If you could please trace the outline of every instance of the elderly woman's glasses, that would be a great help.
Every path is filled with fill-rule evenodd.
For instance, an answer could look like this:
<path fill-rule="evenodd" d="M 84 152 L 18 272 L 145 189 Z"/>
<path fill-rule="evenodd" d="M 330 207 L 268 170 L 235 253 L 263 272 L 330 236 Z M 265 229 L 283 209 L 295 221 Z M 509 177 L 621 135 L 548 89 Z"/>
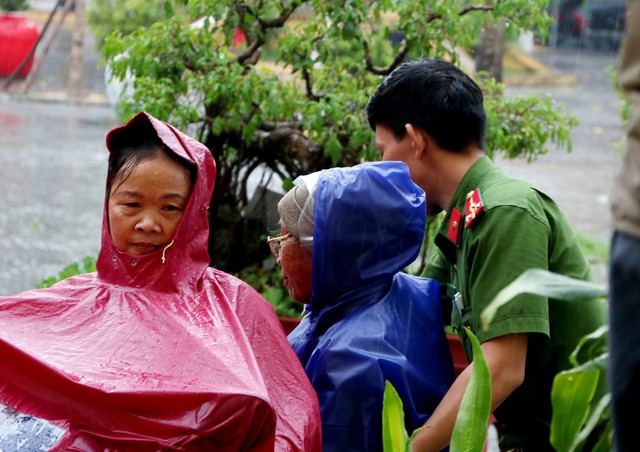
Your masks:
<path fill-rule="evenodd" d="M 291 232 L 286 234 L 278 237 L 273 237 L 269 236 L 267 239 L 267 243 L 269 244 L 270 250 L 273 255 L 276 259 L 279 259 L 281 249 L 282 245 L 282 242 L 291 237 L 292 237 Z"/>

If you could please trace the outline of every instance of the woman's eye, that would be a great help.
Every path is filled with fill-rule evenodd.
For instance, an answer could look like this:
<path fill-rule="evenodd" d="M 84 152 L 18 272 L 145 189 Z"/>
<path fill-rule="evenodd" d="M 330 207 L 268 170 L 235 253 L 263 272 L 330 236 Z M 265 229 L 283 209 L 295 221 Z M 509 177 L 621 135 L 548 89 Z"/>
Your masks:
<path fill-rule="evenodd" d="M 164 207 L 164 209 L 171 212 L 176 211 L 182 211 L 182 209 L 180 206 L 174 205 L 168 205 Z"/>
<path fill-rule="evenodd" d="M 123 205 L 127 207 L 134 208 L 136 208 L 140 206 L 140 204 L 136 202 L 130 202 L 128 203 L 124 203 Z"/>

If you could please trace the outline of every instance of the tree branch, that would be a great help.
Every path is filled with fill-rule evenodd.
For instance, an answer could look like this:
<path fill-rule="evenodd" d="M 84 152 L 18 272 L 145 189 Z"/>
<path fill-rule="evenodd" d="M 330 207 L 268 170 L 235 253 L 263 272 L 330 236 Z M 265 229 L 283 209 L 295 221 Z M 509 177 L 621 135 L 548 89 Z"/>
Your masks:
<path fill-rule="evenodd" d="M 255 40 L 251 42 L 246 51 L 242 53 L 237 56 L 236 60 L 240 65 L 251 64 L 252 61 L 257 61 L 259 58 L 259 51 L 261 47 L 265 42 L 264 37 L 264 33 L 259 33 Z"/>
<path fill-rule="evenodd" d="M 309 71 L 306 67 L 303 67 L 302 71 L 306 89 L 307 97 L 311 100 L 318 101 L 324 97 L 324 94 L 320 95 L 313 92 L 313 84 L 311 79 L 311 75 Z"/>
<path fill-rule="evenodd" d="M 270 20 L 266 20 L 259 18 L 257 19 L 259 24 L 260 24 L 261 28 L 265 30 L 271 28 L 278 28 L 283 26 L 298 6 L 290 5 L 289 8 L 285 8 L 280 16 L 276 18 Z"/>
<path fill-rule="evenodd" d="M 363 38 L 361 41 L 365 54 L 366 70 L 377 75 L 389 75 L 394 69 L 400 65 L 407 55 L 408 51 L 406 40 L 403 40 L 400 45 L 399 50 L 394 59 L 390 65 L 386 67 L 378 67 L 374 65 L 371 58 L 370 49 L 368 41 Z"/>
<path fill-rule="evenodd" d="M 480 5 L 478 6 L 470 6 L 466 8 L 465 8 L 458 13 L 458 16 L 463 16 L 470 12 L 475 11 L 485 11 L 483 12 L 493 11 L 494 7 L 495 6 L 487 5 Z"/>

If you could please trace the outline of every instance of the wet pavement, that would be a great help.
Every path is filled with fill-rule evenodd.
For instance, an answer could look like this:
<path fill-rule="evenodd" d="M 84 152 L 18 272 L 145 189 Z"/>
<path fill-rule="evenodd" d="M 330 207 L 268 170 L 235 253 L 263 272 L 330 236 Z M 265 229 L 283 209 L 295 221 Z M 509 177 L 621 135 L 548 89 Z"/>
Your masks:
<path fill-rule="evenodd" d="M 32 288 L 44 278 L 57 274 L 64 266 L 88 256 L 96 256 L 99 249 L 107 155 L 104 144 L 105 134 L 118 123 L 112 110 L 108 105 L 77 105 L 68 103 L 34 101 L 0 94 L 0 197 L 1 201 L 0 218 L 0 295 L 6 295 Z"/>
<path fill-rule="evenodd" d="M 617 68 L 617 59 L 615 53 L 603 52 L 577 52 L 574 48 L 557 51 L 537 52 L 538 59 L 566 73 L 576 74 L 577 82 L 572 84 L 550 85 L 542 87 L 508 87 L 507 92 L 511 95 L 523 94 L 550 95 L 578 117 L 580 124 L 571 134 L 573 149 L 571 153 L 560 150 L 553 150 L 530 165 L 523 161 L 509 162 L 501 161 L 501 165 L 514 175 L 531 181 L 544 190 L 558 202 L 577 231 L 604 241 L 609 239 L 611 224 L 609 208 L 609 194 L 620 163 L 621 145 L 624 138 L 624 131 L 618 110 L 621 104 L 613 87 L 610 75 L 606 71 L 607 67 Z"/>
<path fill-rule="evenodd" d="M 67 84 L 68 72 L 66 51 L 71 40 L 71 26 L 64 25 L 29 92 L 21 93 L 19 84 L 12 87 L 10 93 L 0 93 L 0 231 L 0 295 L 7 295 L 32 288 L 43 279 L 56 274 L 66 265 L 97 254 L 99 249 L 107 155 L 104 145 L 105 134 L 119 122 L 107 99 L 102 70 L 97 67 L 98 57 L 90 44 L 85 50 L 85 83 L 81 100 L 70 98 Z M 576 82 L 571 84 L 548 82 L 543 86 L 508 86 L 507 95 L 548 93 L 580 118 L 581 124 L 572 134 L 574 152 L 554 151 L 532 163 L 498 160 L 508 173 L 533 182 L 557 201 L 577 231 L 605 242 L 611 233 L 608 195 L 621 161 L 616 149 L 623 136 L 618 110 L 619 102 L 605 68 L 610 65 L 616 66 L 616 55 L 612 53 L 580 53 L 572 49 L 557 51 L 539 49 L 534 56 L 561 73 L 576 75 Z M 600 281 L 604 281 L 604 267 L 601 263 L 596 272 Z"/>
<path fill-rule="evenodd" d="M 552 51 L 544 48 L 535 53 L 536 58 L 562 73 L 575 75 L 575 83 L 548 84 L 544 86 L 508 87 L 506 92 L 510 95 L 527 94 L 548 95 L 560 102 L 579 119 L 580 124 L 571 134 L 573 149 L 571 153 L 561 150 L 553 150 L 530 164 L 523 160 L 509 161 L 497 159 L 500 165 L 511 175 L 532 182 L 554 199 L 563 210 L 568 219 L 577 232 L 608 244 L 611 233 L 611 219 L 609 196 L 620 166 L 622 146 L 625 133 L 619 113 L 620 102 L 606 68 L 618 68 L 617 54 L 611 52 L 597 51 L 580 51 L 573 48 L 568 48 Z M 593 263 L 595 278 L 603 284 L 606 280 L 606 262 L 598 260 Z"/>

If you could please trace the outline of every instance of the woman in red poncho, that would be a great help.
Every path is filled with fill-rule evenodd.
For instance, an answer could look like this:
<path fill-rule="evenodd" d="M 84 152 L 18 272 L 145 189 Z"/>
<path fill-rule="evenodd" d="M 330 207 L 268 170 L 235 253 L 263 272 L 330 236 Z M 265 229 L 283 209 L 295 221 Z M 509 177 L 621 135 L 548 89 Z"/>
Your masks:
<path fill-rule="evenodd" d="M 107 137 L 110 158 L 101 247 L 96 273 L 75 276 L 48 288 L 0 298 L 0 401 L 18 411 L 52 421 L 66 431 L 54 447 L 59 450 L 277 450 L 321 450 L 318 401 L 269 304 L 244 282 L 208 266 L 207 242 L 208 238 L 207 208 L 212 194 L 216 171 L 212 156 L 205 146 L 142 111 L 124 126 L 111 131 Z"/>

